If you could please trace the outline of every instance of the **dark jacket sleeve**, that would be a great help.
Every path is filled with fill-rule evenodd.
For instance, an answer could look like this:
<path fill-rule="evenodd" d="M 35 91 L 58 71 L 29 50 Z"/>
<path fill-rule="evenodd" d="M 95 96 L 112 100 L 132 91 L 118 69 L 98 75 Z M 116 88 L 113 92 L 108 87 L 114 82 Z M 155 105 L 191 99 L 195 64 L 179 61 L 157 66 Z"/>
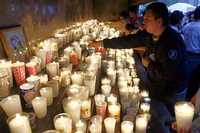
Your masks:
<path fill-rule="evenodd" d="M 149 34 L 145 31 L 139 31 L 135 34 L 132 34 L 127 36 L 123 36 L 118 38 L 108 39 L 103 40 L 103 47 L 105 48 L 122 49 L 126 49 L 139 47 L 148 45 L 152 40 L 152 38 L 150 34 Z"/>

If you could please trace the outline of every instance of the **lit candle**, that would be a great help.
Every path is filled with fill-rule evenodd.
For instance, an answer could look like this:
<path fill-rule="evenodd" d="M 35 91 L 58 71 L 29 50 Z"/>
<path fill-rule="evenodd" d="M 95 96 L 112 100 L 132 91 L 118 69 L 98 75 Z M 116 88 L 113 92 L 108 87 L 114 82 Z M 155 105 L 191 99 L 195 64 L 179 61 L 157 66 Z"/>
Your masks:
<path fill-rule="evenodd" d="M 110 93 L 112 88 L 111 87 L 110 85 L 102 85 L 101 88 L 102 95 L 103 93 L 105 96 L 109 96 Z"/>
<path fill-rule="evenodd" d="M 64 112 L 68 113 L 72 119 L 72 120 L 74 124 L 78 121 L 80 120 L 80 108 L 81 104 L 80 106 L 80 100 L 73 99 L 69 99 L 65 98 L 64 100 L 63 98 L 63 104 Z"/>
<path fill-rule="evenodd" d="M 120 94 L 120 98 L 121 100 L 125 100 L 129 98 L 128 97 L 129 91 L 127 87 L 124 87 L 119 89 Z"/>
<path fill-rule="evenodd" d="M 178 133 L 182 130 L 186 132 L 188 132 L 191 127 L 194 114 L 194 107 L 191 103 L 187 102 L 179 102 L 175 104 L 175 114 L 176 118 L 177 128 Z"/>
<path fill-rule="evenodd" d="M 91 100 L 90 99 L 82 101 L 81 106 L 81 117 L 84 118 L 89 118 L 91 115 Z"/>
<path fill-rule="evenodd" d="M 107 97 L 107 100 L 108 104 L 116 104 L 117 103 L 117 99 L 116 95 L 112 94 L 111 93 L 109 97 Z"/>
<path fill-rule="evenodd" d="M 35 76 L 31 75 L 30 77 L 26 78 L 26 81 L 29 83 L 35 84 L 34 85 L 35 90 L 36 92 L 39 86 L 40 81 L 40 77 L 39 76 Z"/>
<path fill-rule="evenodd" d="M 150 109 L 150 104 L 148 103 L 141 103 L 140 106 L 140 110 L 144 113 L 149 113 Z"/>
<path fill-rule="evenodd" d="M 142 98 L 149 97 L 149 92 L 145 90 L 144 90 L 140 92 L 140 94 Z"/>
<path fill-rule="evenodd" d="M 54 62 L 47 64 L 46 69 L 47 72 L 50 77 L 52 78 L 58 75 L 59 75 L 59 63 L 55 62 Z"/>
<path fill-rule="evenodd" d="M 85 120 L 80 120 L 75 124 L 76 130 L 77 131 L 79 131 L 83 133 L 87 133 L 86 132 L 87 125 Z"/>
<path fill-rule="evenodd" d="M 133 123 L 130 121 L 123 121 L 121 124 L 121 132 L 124 133 L 133 133 Z"/>
<path fill-rule="evenodd" d="M 47 82 L 47 86 L 51 87 L 53 90 L 53 97 L 57 97 L 59 94 L 59 88 L 60 90 L 59 86 L 59 82 L 61 81 L 55 80 L 54 81 L 55 77 L 53 77 L 53 80 Z M 56 77 L 57 77 L 57 76 L 56 75 Z"/>
<path fill-rule="evenodd" d="M 108 114 L 110 117 L 114 117 L 117 121 L 120 121 L 120 115 L 121 107 L 119 103 L 115 104 L 108 105 Z"/>
<path fill-rule="evenodd" d="M 72 72 L 68 70 L 65 70 L 61 71 L 61 75 L 60 73 L 61 77 L 61 86 L 64 87 L 65 87 L 69 85 L 71 81 L 70 77 L 71 73 Z"/>
<path fill-rule="evenodd" d="M 96 114 L 102 116 L 104 118 L 106 116 L 107 102 L 103 101 L 99 102 L 95 102 L 96 104 Z"/>
<path fill-rule="evenodd" d="M 8 73 L 9 77 L 10 87 L 13 87 L 13 77 L 11 68 L 12 64 L 11 61 L 6 61 L 4 60 L 0 62 L 0 69 L 4 70 L 5 69 Z"/>
<path fill-rule="evenodd" d="M 40 94 L 42 97 L 46 97 L 47 99 L 47 103 L 48 107 L 50 105 L 52 105 L 53 101 L 53 91 L 51 87 L 44 87 L 46 88 L 41 88 L 40 90 Z"/>
<path fill-rule="evenodd" d="M 6 112 L 7 116 L 9 116 L 13 115 L 17 113 L 21 113 L 22 111 L 22 107 L 20 99 L 20 96 L 18 95 L 11 95 L 13 96 L 9 96 L 0 101 L 0 104 L 4 111 Z"/>
<path fill-rule="evenodd" d="M 115 133 L 115 131 L 116 119 L 112 117 L 106 117 L 108 118 L 104 119 L 104 123 L 105 127 L 107 133 Z"/>
<path fill-rule="evenodd" d="M 7 121 L 10 129 L 11 133 L 32 133 L 31 127 L 29 122 L 28 115 L 24 113 L 18 113 L 14 115 L 10 117 L 9 117 Z"/>
<path fill-rule="evenodd" d="M 136 118 L 136 133 L 146 133 L 147 123 L 148 125 L 148 120 L 146 116 L 142 114 L 141 115 L 137 115 Z"/>
<path fill-rule="evenodd" d="M 101 94 L 98 94 L 94 96 L 95 102 L 96 103 L 100 102 L 104 102 L 105 100 L 105 95 Z"/>
<path fill-rule="evenodd" d="M 109 79 L 111 79 L 111 85 L 114 86 L 116 82 L 116 71 L 112 69 L 107 69 L 107 74 Z"/>
<path fill-rule="evenodd" d="M 140 85 L 139 84 L 140 79 L 138 78 L 133 78 L 134 85 L 136 86 Z"/>
<path fill-rule="evenodd" d="M 29 75 L 36 75 L 37 73 L 37 71 L 36 64 L 37 66 L 36 62 L 29 62 L 27 63 L 26 64 L 26 68 L 28 72 Z"/>
<path fill-rule="evenodd" d="M 91 124 L 89 128 L 90 132 L 93 133 L 101 133 L 102 131 L 102 122 L 103 120 L 102 116 L 98 115 L 96 115 L 92 117 L 91 120 Z"/>
<path fill-rule="evenodd" d="M 111 85 L 111 80 L 107 78 L 103 78 L 101 81 L 101 85 Z"/>
<path fill-rule="evenodd" d="M 76 72 L 71 75 L 72 84 L 82 85 L 83 83 L 83 77 L 81 73 L 76 73 Z"/>
<path fill-rule="evenodd" d="M 84 76 L 84 85 L 87 86 L 85 87 L 89 89 L 89 95 L 92 96 L 95 94 L 96 81 L 96 77 L 95 73 L 91 72 L 87 72 Z"/>
<path fill-rule="evenodd" d="M 24 83 L 25 83 L 25 63 L 23 62 L 15 62 L 17 63 L 13 63 L 12 66 L 12 71 L 14 75 L 16 82 L 18 86 Z"/>
<path fill-rule="evenodd" d="M 63 133 L 72 133 L 72 119 L 67 115 L 69 114 L 63 113 L 59 114 L 54 117 L 54 123 L 55 129 Z"/>
<path fill-rule="evenodd" d="M 48 75 L 46 74 L 42 74 L 44 75 L 40 75 L 40 83 L 42 84 L 46 84 L 48 81 Z"/>
<path fill-rule="evenodd" d="M 44 118 L 46 116 L 47 112 L 47 101 L 46 97 L 37 97 L 32 100 L 32 104 L 34 111 L 35 112 L 37 117 L 40 118 Z"/>

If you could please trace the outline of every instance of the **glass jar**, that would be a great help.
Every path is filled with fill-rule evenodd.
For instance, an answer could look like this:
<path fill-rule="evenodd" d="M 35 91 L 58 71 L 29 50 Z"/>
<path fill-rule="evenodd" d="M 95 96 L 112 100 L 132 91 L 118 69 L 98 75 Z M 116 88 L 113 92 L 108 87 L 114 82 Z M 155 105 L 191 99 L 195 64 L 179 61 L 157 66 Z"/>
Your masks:
<path fill-rule="evenodd" d="M 1 91 L 0 95 L 0 99 L 4 98 L 10 95 L 10 89 L 9 76 L 7 72 L 5 71 L 1 71 L 0 74 L 0 93 Z"/>

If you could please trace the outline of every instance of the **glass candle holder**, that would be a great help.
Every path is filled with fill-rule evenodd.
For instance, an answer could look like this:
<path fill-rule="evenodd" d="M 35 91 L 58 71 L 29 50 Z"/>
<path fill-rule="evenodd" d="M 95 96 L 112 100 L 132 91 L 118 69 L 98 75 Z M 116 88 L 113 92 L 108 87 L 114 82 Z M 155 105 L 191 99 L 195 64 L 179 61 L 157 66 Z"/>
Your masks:
<path fill-rule="evenodd" d="M 106 131 L 106 133 L 115 133 L 116 119 L 112 117 L 106 117 L 108 118 L 104 119 L 104 123 Z"/>
<path fill-rule="evenodd" d="M 12 66 L 12 71 L 14 75 L 14 77 L 16 81 L 17 86 L 19 86 L 24 83 L 25 83 L 25 66 L 24 62 L 15 62 L 17 63 L 13 63 Z"/>
<path fill-rule="evenodd" d="M 148 122 L 148 117 L 147 119 L 146 115 L 140 114 L 141 115 L 137 115 L 136 118 L 136 133 L 146 133 L 147 126 Z"/>
<path fill-rule="evenodd" d="M 76 130 L 77 131 L 79 131 L 83 133 L 86 133 L 87 124 L 85 120 L 80 120 L 75 124 Z"/>
<path fill-rule="evenodd" d="M 115 104 L 108 105 L 108 114 L 110 117 L 114 117 L 118 122 L 120 121 L 120 117 L 121 107 L 119 103 Z"/>
<path fill-rule="evenodd" d="M 37 117 L 40 118 L 44 118 L 46 116 L 47 112 L 47 101 L 46 97 L 36 97 L 32 100 L 32 104 L 34 111 L 35 112 Z"/>
<path fill-rule="evenodd" d="M 22 111 L 22 107 L 20 97 L 19 95 L 13 95 L 9 96 L 5 98 L 0 101 L 0 105 L 7 115 L 7 116 L 11 116 L 17 113 L 21 113 Z"/>
<path fill-rule="evenodd" d="M 0 72 L 0 93 L 1 91 L 0 95 L 0 99 L 4 98 L 10 95 L 10 86 L 12 85 L 10 85 L 8 72 L 3 70 L 3 71 Z"/>
<path fill-rule="evenodd" d="M 190 130 L 192 123 L 192 122 L 194 115 L 194 108 L 193 104 L 192 104 L 188 102 L 177 102 L 175 105 L 175 114 L 177 126 L 177 132 L 180 133 L 182 132 L 180 131 L 188 132 Z"/>
<path fill-rule="evenodd" d="M 107 101 L 109 105 L 112 104 L 116 104 L 117 102 L 117 96 L 114 94 L 109 94 L 111 95 L 107 97 Z"/>
<path fill-rule="evenodd" d="M 133 123 L 130 121 L 123 121 L 121 124 L 121 133 L 133 133 Z"/>
<path fill-rule="evenodd" d="M 54 118 L 54 125 L 55 129 L 61 132 L 62 133 L 72 133 L 72 120 L 67 113 L 63 113 L 56 115 Z"/>
<path fill-rule="evenodd" d="M 102 85 L 101 88 L 102 95 L 103 93 L 105 96 L 109 96 L 110 93 L 112 88 L 111 87 L 110 85 Z"/>
<path fill-rule="evenodd" d="M 40 94 L 42 97 L 46 97 L 47 99 L 47 105 L 49 106 L 53 104 L 53 91 L 51 87 L 45 87 L 40 89 Z"/>
<path fill-rule="evenodd" d="M 7 120 L 7 124 L 8 122 L 9 128 L 11 133 L 32 133 L 31 127 L 30 125 L 29 118 L 27 113 L 17 113 L 17 114 L 10 116 Z"/>
<path fill-rule="evenodd" d="M 88 100 L 83 100 L 81 104 L 81 117 L 86 119 L 90 117 L 91 115 L 91 99 L 86 99 Z"/>
<path fill-rule="evenodd" d="M 140 106 L 140 111 L 143 113 L 149 113 L 150 109 L 150 104 L 148 103 L 141 103 Z"/>
<path fill-rule="evenodd" d="M 72 74 L 71 77 L 72 84 L 82 85 L 83 83 L 83 78 L 82 73 L 78 73 L 76 72 Z"/>
<path fill-rule="evenodd" d="M 81 105 L 80 100 L 76 99 L 65 98 L 64 100 L 63 98 L 63 107 L 65 112 L 69 114 L 69 115 L 72 119 L 74 125 L 77 121 L 81 120 L 80 119 L 80 109 Z"/>

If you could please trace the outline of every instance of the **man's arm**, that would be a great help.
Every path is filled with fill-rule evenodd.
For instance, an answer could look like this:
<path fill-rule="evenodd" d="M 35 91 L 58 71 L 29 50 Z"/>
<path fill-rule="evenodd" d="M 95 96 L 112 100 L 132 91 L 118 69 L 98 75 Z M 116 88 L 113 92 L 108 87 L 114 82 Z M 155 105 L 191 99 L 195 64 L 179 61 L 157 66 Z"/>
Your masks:
<path fill-rule="evenodd" d="M 139 31 L 135 34 L 132 34 L 127 36 L 119 37 L 120 38 L 107 39 L 103 40 L 103 42 L 102 43 L 104 48 L 122 49 L 126 49 L 133 48 L 142 47 L 148 45 L 152 40 L 151 35 L 149 34 L 145 31 Z"/>

